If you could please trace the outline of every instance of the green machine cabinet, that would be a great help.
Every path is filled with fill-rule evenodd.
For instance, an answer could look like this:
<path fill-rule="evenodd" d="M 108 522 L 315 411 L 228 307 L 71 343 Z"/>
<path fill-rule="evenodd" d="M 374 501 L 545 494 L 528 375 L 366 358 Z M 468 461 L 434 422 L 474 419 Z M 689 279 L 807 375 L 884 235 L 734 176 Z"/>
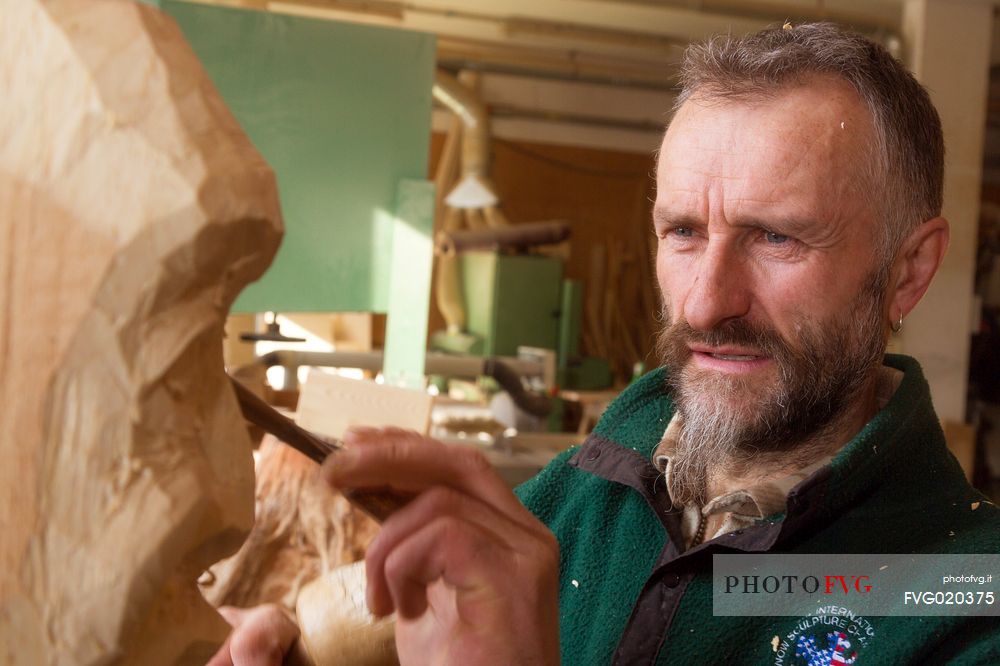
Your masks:
<path fill-rule="evenodd" d="M 501 255 L 494 252 L 467 252 L 460 255 L 462 279 L 468 331 L 480 338 L 469 352 L 476 355 L 495 356 L 516 356 L 518 346 L 532 346 L 556 350 L 559 346 L 559 333 L 563 263 L 550 257 L 526 255 L 520 256 Z"/>

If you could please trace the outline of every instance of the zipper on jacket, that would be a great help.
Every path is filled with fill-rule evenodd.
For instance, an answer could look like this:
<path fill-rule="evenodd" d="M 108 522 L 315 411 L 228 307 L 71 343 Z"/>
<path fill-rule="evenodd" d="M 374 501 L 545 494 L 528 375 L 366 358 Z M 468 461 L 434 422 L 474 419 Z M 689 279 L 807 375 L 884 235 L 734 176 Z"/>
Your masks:
<path fill-rule="evenodd" d="M 701 514 L 699 521 L 698 527 L 691 541 L 690 547 L 694 547 L 701 544 L 704 539 L 707 526 L 707 516 Z"/>

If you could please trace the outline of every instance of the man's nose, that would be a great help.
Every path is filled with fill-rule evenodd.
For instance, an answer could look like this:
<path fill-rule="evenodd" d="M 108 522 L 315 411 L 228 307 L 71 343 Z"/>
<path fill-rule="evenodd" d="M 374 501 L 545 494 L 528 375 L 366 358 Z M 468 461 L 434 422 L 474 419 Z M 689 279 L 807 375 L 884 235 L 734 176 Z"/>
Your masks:
<path fill-rule="evenodd" d="M 688 293 L 684 306 L 684 316 L 689 325 L 697 330 L 710 331 L 727 320 L 747 316 L 751 301 L 749 286 L 743 258 L 739 256 L 739 251 L 722 241 L 714 243 L 710 241 L 696 263 L 692 286 Z"/>

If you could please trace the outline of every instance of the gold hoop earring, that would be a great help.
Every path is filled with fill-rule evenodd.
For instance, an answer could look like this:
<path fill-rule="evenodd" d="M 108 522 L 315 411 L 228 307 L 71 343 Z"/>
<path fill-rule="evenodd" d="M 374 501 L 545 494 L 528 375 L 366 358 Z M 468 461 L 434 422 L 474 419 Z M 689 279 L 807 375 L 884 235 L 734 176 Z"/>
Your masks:
<path fill-rule="evenodd" d="M 898 333 L 901 329 L 903 325 L 903 314 L 900 310 L 899 320 L 895 323 L 890 323 L 890 328 L 893 333 Z"/>

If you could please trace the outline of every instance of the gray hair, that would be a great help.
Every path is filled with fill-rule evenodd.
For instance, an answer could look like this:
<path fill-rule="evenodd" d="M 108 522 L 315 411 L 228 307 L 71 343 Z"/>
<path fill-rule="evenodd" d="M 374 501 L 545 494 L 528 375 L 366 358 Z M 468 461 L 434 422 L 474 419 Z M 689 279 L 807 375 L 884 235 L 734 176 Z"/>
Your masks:
<path fill-rule="evenodd" d="M 846 81 L 857 91 L 872 117 L 875 139 L 865 172 L 867 200 L 882 222 L 882 233 L 876 235 L 876 252 L 887 280 L 889 266 L 903 239 L 922 222 L 940 215 L 943 195 L 944 144 L 940 120 L 928 94 L 912 74 L 881 45 L 829 22 L 775 27 L 740 38 L 725 34 L 687 47 L 681 67 L 681 88 L 676 107 L 695 94 L 712 98 L 753 100 L 764 99 L 806 82 L 814 75 L 831 75 Z"/>

